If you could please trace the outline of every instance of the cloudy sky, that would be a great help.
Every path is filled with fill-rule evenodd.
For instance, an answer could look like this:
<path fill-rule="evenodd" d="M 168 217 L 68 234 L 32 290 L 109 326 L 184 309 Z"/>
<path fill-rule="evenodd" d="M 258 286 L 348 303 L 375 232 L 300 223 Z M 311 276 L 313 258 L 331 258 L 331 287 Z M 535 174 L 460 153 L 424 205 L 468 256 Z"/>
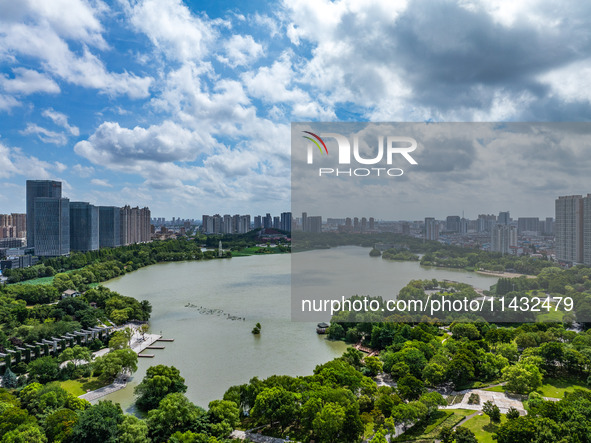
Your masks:
<path fill-rule="evenodd" d="M 294 121 L 405 121 L 409 122 L 502 121 L 587 121 L 591 120 L 591 5 L 586 2 L 524 1 L 354 1 L 290 0 L 282 2 L 247 1 L 113 0 L 0 0 L 0 212 L 25 212 L 25 179 L 55 179 L 63 181 L 65 196 L 98 204 L 137 204 L 150 206 L 154 216 L 199 218 L 203 213 L 276 213 L 290 209 L 290 123 Z M 586 155 L 557 155 L 541 148 L 548 168 L 557 156 L 568 171 L 570 161 L 583 175 Z M 506 162 L 504 175 L 518 176 L 524 163 Z M 473 163 L 469 158 L 457 168 L 468 170 Z M 539 181 L 523 180 L 523 186 L 540 186 Z M 571 182 L 552 190 L 571 190 Z M 541 170 L 539 175 L 548 176 L 550 181 L 553 171 Z"/>

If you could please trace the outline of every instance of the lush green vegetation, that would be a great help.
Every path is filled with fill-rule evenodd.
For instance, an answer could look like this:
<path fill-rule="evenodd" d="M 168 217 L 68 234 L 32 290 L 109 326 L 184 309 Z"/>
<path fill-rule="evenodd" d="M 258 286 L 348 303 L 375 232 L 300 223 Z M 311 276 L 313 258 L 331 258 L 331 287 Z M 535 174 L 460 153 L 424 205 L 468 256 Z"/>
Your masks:
<path fill-rule="evenodd" d="M 491 423 L 488 416 L 483 414 L 484 415 L 478 415 L 470 419 L 461 425 L 473 432 L 479 442 L 489 443 L 493 443 L 496 441 L 493 438 L 494 434 L 501 425 L 496 423 Z M 507 421 L 506 417 L 503 415 L 501 418 L 501 424 Z"/>

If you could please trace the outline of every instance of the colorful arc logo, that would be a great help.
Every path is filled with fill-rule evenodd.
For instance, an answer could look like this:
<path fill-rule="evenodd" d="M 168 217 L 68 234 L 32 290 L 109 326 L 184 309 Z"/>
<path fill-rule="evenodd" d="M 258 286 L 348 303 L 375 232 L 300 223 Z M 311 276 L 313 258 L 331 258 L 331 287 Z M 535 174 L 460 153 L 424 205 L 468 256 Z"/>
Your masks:
<path fill-rule="evenodd" d="M 323 140 L 317 135 L 311 132 L 307 131 L 302 131 L 305 133 L 310 135 L 314 137 L 314 138 L 308 136 L 304 136 L 302 137 L 314 143 L 319 149 L 322 154 L 324 152 L 323 151 L 320 145 L 321 144 L 324 148 L 324 150 L 328 156 L 328 151 L 326 146 Z M 318 141 L 319 142 L 321 143 L 319 145 Z"/>

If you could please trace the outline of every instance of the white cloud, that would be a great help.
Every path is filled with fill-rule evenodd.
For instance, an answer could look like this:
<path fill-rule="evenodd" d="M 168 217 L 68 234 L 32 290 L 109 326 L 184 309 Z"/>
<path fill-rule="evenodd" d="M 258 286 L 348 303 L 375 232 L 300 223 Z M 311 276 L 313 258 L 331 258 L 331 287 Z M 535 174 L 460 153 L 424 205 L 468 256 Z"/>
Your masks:
<path fill-rule="evenodd" d="M 6 7 L 7 13 L 0 16 L 0 26 L 3 31 L 0 35 L 0 57 L 16 60 L 20 56 L 30 57 L 39 61 L 43 70 L 61 78 L 70 83 L 84 87 L 97 89 L 112 96 L 125 94 L 132 98 L 142 98 L 147 96 L 152 81 L 151 77 L 139 77 L 130 72 L 115 73 L 109 72 L 102 61 L 90 51 L 89 46 L 104 50 L 108 48 L 101 34 L 102 28 L 96 16 L 104 8 L 104 4 L 96 1 L 97 9 L 92 9 L 88 3 L 77 0 L 59 0 L 60 4 L 56 6 L 53 2 L 30 1 L 23 3 L 19 2 L 20 9 L 11 6 Z M 75 40 L 77 44 L 82 43 L 82 49 L 77 53 L 70 49 L 67 40 Z"/>
<path fill-rule="evenodd" d="M 20 104 L 14 97 L 0 94 L 0 111 L 9 111 L 13 108 L 21 105 Z"/>
<path fill-rule="evenodd" d="M 93 175 L 95 171 L 93 167 L 89 166 L 83 166 L 79 164 L 77 164 L 72 167 L 73 172 L 80 177 L 85 178 L 87 178 Z"/>
<path fill-rule="evenodd" d="M 231 67 L 244 66 L 250 65 L 260 57 L 263 53 L 263 49 L 262 45 L 258 43 L 249 35 L 244 36 L 235 34 L 224 42 L 225 57 L 219 57 L 219 59 L 227 64 Z"/>
<path fill-rule="evenodd" d="M 68 167 L 64 164 L 60 162 L 56 161 L 55 163 L 54 161 L 54 167 L 57 172 L 60 173 L 66 170 L 67 168 Z"/>
<path fill-rule="evenodd" d="M 64 114 L 56 111 L 51 108 L 43 110 L 42 115 L 52 120 L 55 124 L 64 128 L 71 134 L 75 136 L 79 135 L 79 127 L 69 125 L 68 121 L 68 117 Z"/>
<path fill-rule="evenodd" d="M 138 30 L 146 34 L 154 46 L 161 51 L 165 58 L 178 61 L 201 60 L 209 51 L 208 45 L 213 41 L 217 34 L 211 23 L 193 15 L 187 7 L 179 0 L 143 0 L 130 2 L 122 0 L 130 17 L 132 25 Z"/>
<path fill-rule="evenodd" d="M 151 126 L 147 128 L 137 127 L 130 129 L 120 127 L 118 123 L 104 121 L 88 139 L 77 143 L 74 148 L 75 152 L 94 163 L 119 170 L 124 170 L 130 167 L 137 169 L 147 162 L 173 162 L 178 161 L 185 162 L 195 160 L 199 154 L 204 152 L 204 142 L 197 133 L 189 131 L 170 121 L 166 121 L 159 125 Z"/>
<path fill-rule="evenodd" d="M 107 181 L 102 179 L 92 179 L 91 182 L 91 184 L 98 186 L 107 187 L 113 187 L 113 185 Z"/>
<path fill-rule="evenodd" d="M 5 77 L 0 79 L 0 84 L 7 93 L 27 95 L 39 92 L 51 93 L 55 94 L 60 92 L 60 88 L 56 82 L 46 75 L 38 72 L 37 71 L 24 68 L 14 68 L 15 77 L 12 79 Z"/>
<path fill-rule="evenodd" d="M 45 143 L 50 143 L 58 145 L 65 145 L 67 142 L 67 136 L 62 133 L 55 132 L 39 126 L 33 123 L 28 123 L 26 128 L 19 132 L 23 135 L 37 135 L 38 138 Z"/>
<path fill-rule="evenodd" d="M 58 173 L 62 171 L 62 164 L 56 161 L 54 164 L 38 159 L 37 157 L 24 155 L 20 148 L 12 148 L 0 143 L 0 179 L 4 179 L 9 178 L 15 175 L 20 175 L 28 177 L 34 177 L 40 179 L 48 179 L 54 177 L 51 171 L 55 169 Z"/>

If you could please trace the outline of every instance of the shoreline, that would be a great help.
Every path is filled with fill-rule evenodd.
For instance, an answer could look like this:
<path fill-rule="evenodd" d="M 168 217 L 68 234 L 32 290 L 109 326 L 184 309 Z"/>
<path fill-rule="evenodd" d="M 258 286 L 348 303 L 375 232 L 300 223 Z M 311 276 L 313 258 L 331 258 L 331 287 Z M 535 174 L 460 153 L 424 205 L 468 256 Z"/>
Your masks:
<path fill-rule="evenodd" d="M 129 376 L 128 374 L 119 377 L 112 383 L 108 385 L 81 395 L 77 397 L 91 402 L 117 391 L 126 387 Z M 145 337 L 142 341 L 141 334 L 132 328 L 134 332 L 132 338 L 132 343 L 129 348 L 138 354 L 163 337 L 159 334 L 144 334 Z M 103 352 L 99 355 L 104 355 L 111 351 L 110 348 L 108 352 Z M 130 325 L 123 325 L 122 328 L 126 326 L 132 326 Z"/>
<path fill-rule="evenodd" d="M 487 275 L 502 278 L 514 278 L 523 277 L 521 276 L 528 278 L 536 278 L 537 276 L 525 274 L 516 273 L 508 272 L 486 271 L 484 270 L 477 270 L 473 272 L 475 272 L 483 275 Z"/>

